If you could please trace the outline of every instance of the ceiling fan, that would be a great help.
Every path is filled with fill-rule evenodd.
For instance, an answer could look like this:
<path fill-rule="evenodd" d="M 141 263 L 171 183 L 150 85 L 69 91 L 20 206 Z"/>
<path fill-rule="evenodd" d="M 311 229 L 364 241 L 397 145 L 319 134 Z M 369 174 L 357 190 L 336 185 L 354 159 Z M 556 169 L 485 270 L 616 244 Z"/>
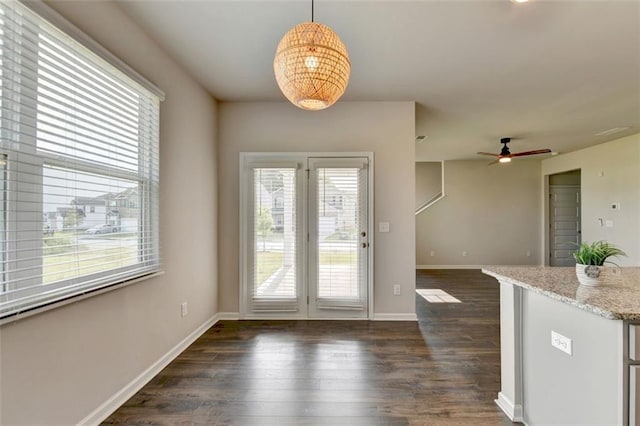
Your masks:
<path fill-rule="evenodd" d="M 500 143 L 504 144 L 503 145 L 500 154 L 489 153 L 485 152 L 479 152 L 476 154 L 482 155 L 486 155 L 494 157 L 497 157 L 497 159 L 488 165 L 494 164 L 498 162 L 502 163 L 506 163 L 510 162 L 512 157 L 519 157 L 549 153 L 553 152 L 549 149 L 543 149 L 521 152 L 515 153 L 511 153 L 507 145 L 511 141 L 511 137 L 505 137 L 500 139 Z"/>

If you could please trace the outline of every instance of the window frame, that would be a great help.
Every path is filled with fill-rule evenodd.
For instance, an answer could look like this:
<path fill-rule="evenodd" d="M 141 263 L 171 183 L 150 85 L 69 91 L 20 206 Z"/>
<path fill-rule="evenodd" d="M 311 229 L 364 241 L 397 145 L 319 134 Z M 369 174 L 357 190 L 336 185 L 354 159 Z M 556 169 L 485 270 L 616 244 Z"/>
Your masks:
<path fill-rule="evenodd" d="M 76 157 L 71 161 L 63 154 L 53 154 L 39 150 L 36 136 L 38 131 L 37 117 L 30 117 L 19 111 L 25 106 L 32 111 L 38 111 L 37 100 L 20 97 L 19 108 L 8 117 L 2 116 L 0 120 L 30 120 L 28 137 L 33 139 L 34 143 L 22 144 L 19 153 L 12 148 L 13 140 L 8 140 L 6 149 L 0 146 L 0 158 L 6 160 L 0 171 L 3 175 L 3 193 L 1 198 L 4 217 L 4 229 L 0 229 L 3 255 L 0 273 L 2 280 L 0 287 L 0 325 L 95 295 L 116 289 L 163 273 L 160 261 L 159 208 L 159 158 L 153 167 L 144 164 L 153 155 L 159 155 L 159 124 L 160 104 L 164 99 L 164 93 L 158 88 L 41 1 L 19 2 L 22 7 L 30 10 L 79 44 L 80 48 L 88 49 L 158 100 L 157 106 L 150 108 L 158 114 L 150 134 L 144 123 L 148 123 L 149 117 L 143 114 L 137 120 L 140 132 L 138 150 L 138 168 L 134 171 L 128 171 L 121 168 L 102 165 Z M 42 200 L 45 192 L 44 177 L 44 167 L 61 168 L 80 173 L 85 172 L 100 176 L 120 178 L 138 183 L 138 218 L 137 262 L 133 265 L 83 275 L 79 277 L 57 281 L 44 291 L 33 289 L 33 297 L 29 291 L 21 290 L 27 295 L 12 299 L 8 285 L 19 273 L 15 267 L 16 262 L 28 260 L 35 262 L 28 268 L 43 271 L 44 253 L 42 228 L 45 224 L 43 203 L 27 212 L 41 218 L 27 230 L 29 242 L 23 243 L 23 237 L 11 239 L 10 235 L 17 235 L 20 225 L 18 204 L 22 202 L 16 198 L 20 192 L 20 180 L 10 177 L 25 173 L 36 180 L 28 183 L 37 187 L 38 192 L 32 193 L 34 198 Z M 25 30 L 27 37 L 40 37 L 40 30 Z M 38 91 L 37 83 L 31 83 L 29 90 Z M 29 282 L 37 280 L 37 274 L 31 274 Z M 20 244 L 25 244 L 26 255 L 21 250 Z M 3 87 L 6 91 L 7 83 L 3 80 Z M 28 156 L 29 161 L 25 163 L 23 158 Z M 148 102 L 144 97 L 139 102 Z"/>

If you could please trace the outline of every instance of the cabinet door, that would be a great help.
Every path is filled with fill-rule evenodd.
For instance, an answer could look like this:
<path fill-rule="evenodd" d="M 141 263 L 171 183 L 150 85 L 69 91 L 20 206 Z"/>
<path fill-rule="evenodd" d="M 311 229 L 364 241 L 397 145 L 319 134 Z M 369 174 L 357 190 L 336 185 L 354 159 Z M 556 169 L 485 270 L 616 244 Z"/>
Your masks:
<path fill-rule="evenodd" d="M 640 324 L 636 325 L 629 325 L 629 358 L 634 361 L 640 361 Z"/>
<path fill-rule="evenodd" d="M 630 375 L 629 380 L 629 426 L 640 426 L 640 365 L 631 365 L 629 371 Z"/>

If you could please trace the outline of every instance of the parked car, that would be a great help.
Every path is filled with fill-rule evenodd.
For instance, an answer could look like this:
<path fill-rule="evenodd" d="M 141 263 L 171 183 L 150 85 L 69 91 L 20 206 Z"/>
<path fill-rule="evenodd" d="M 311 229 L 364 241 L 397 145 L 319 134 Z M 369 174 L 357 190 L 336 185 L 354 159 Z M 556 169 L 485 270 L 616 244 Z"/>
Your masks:
<path fill-rule="evenodd" d="M 90 228 L 85 231 L 85 233 L 90 234 L 102 234 L 118 232 L 118 227 L 112 225 L 106 224 L 100 224 L 102 225 L 97 225 Z"/>

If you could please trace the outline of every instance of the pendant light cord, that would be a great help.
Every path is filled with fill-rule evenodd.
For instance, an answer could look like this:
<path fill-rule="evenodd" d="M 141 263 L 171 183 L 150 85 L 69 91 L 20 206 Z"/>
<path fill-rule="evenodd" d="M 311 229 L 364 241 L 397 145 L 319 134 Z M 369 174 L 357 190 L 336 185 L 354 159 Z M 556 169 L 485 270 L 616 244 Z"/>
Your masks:
<path fill-rule="evenodd" d="M 311 18 L 312 16 L 311 22 L 314 22 L 314 0 L 310 1 L 312 2 L 311 13 Z"/>

